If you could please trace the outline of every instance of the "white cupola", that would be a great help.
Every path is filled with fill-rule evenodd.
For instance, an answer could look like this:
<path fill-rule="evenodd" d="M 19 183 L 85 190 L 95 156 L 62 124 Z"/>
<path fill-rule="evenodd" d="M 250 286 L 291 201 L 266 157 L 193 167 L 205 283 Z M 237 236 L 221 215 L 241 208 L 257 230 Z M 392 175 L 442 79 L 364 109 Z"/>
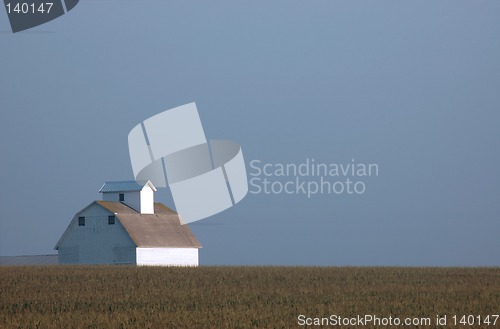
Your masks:
<path fill-rule="evenodd" d="M 142 214 L 154 214 L 154 194 L 157 190 L 153 184 L 149 181 L 127 181 L 105 182 L 98 192 L 103 193 L 103 201 L 108 201 L 121 202 L 132 208 Z"/>

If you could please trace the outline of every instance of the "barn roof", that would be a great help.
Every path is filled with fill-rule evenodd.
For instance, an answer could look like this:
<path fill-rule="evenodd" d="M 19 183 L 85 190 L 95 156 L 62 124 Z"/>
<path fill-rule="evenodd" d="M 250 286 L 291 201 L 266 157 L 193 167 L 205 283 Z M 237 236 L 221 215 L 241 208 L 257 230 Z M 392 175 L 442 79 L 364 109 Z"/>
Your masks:
<path fill-rule="evenodd" d="M 137 191 L 141 191 L 143 187 L 147 184 L 150 186 L 153 191 L 157 191 L 153 184 L 149 181 L 113 181 L 111 182 L 105 182 L 99 191 L 100 193 L 111 192 L 118 192 Z"/>
<path fill-rule="evenodd" d="M 201 248 L 201 244 L 193 234 L 187 225 L 181 225 L 178 214 L 175 211 L 160 203 L 154 203 L 155 214 L 140 214 L 135 210 L 120 202 L 104 201 L 95 201 L 100 205 L 116 215 L 118 219 L 137 246 L 138 247 L 167 247 L 190 248 Z"/>

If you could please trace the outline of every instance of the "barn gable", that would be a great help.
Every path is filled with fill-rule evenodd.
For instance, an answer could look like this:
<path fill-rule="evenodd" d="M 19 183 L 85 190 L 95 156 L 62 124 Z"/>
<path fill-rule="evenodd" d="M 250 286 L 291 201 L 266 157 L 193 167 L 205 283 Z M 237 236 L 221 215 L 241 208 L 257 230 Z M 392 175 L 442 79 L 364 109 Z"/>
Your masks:
<path fill-rule="evenodd" d="M 58 251 L 60 263 L 77 263 L 100 264 L 133 264 L 136 262 L 135 255 L 135 250 L 136 246 L 121 223 L 116 220 L 116 215 L 112 212 L 98 204 L 98 202 L 93 202 L 76 214 L 54 248 Z"/>

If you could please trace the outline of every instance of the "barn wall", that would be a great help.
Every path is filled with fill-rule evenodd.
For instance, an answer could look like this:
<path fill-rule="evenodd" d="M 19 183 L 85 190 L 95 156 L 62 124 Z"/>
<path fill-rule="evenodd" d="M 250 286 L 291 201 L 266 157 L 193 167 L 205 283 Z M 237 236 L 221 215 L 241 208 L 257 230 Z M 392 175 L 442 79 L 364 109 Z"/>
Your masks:
<path fill-rule="evenodd" d="M 115 193 L 107 192 L 106 193 L 102 193 L 103 195 L 102 194 L 103 201 L 113 201 L 118 202 L 119 200 L 119 193 Z"/>
<path fill-rule="evenodd" d="M 150 265 L 173 266 L 198 266 L 198 248 L 136 248 L 136 255 L 137 265 Z"/>
<path fill-rule="evenodd" d="M 124 203 L 140 213 L 141 207 L 140 191 L 127 191 L 125 192 L 109 192 L 103 193 L 103 201 L 110 201 L 119 202 L 119 194 L 122 193 L 124 194 L 124 199 L 123 203 Z"/>
<path fill-rule="evenodd" d="M 97 204 L 93 204 L 76 215 L 71 222 L 65 235 L 63 240 L 60 242 L 58 251 L 59 259 L 59 263 L 64 264 L 134 264 L 136 259 L 135 245 L 119 221 L 116 216 L 114 225 L 108 225 L 108 215 L 115 215 Z M 85 216 L 85 226 L 78 226 L 78 216 Z"/>
<path fill-rule="evenodd" d="M 133 191 L 131 192 L 124 192 L 124 203 L 132 208 L 137 211 L 140 212 L 140 191 Z"/>

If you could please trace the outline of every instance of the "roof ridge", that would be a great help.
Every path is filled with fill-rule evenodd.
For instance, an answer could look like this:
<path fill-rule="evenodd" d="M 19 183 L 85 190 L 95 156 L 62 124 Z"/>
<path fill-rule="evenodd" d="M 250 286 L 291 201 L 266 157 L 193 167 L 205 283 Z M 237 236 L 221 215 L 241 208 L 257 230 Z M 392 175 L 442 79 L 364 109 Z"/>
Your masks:
<path fill-rule="evenodd" d="M 99 190 L 100 193 L 117 192 L 139 191 L 143 189 L 147 184 L 153 191 L 157 190 L 153 183 L 149 180 L 144 180 L 134 181 L 107 181 L 103 184 Z"/>

